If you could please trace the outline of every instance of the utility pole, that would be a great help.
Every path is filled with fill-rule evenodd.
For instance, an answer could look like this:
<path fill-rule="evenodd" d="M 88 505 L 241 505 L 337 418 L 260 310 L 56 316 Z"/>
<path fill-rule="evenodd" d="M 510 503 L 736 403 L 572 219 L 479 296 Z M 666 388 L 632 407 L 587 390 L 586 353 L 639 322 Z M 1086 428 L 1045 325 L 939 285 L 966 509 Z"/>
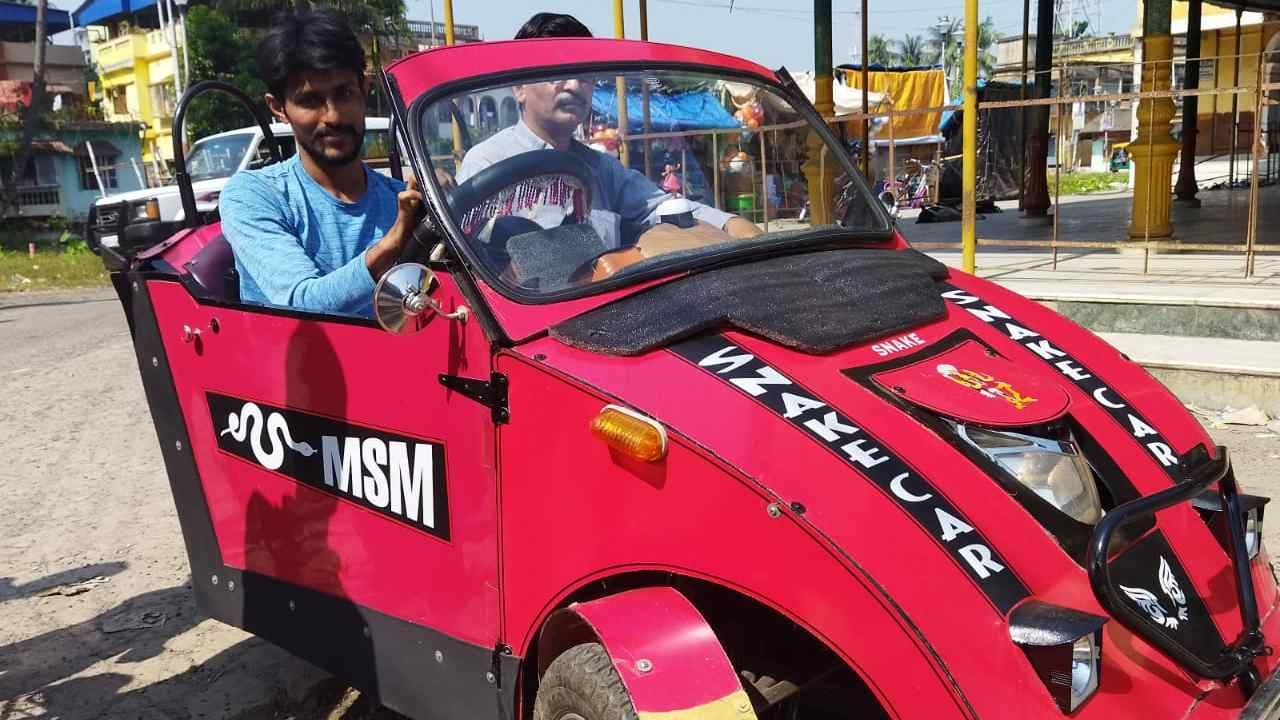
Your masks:
<path fill-rule="evenodd" d="M 943 68 L 945 82 L 947 87 L 947 101 L 949 104 L 953 97 L 952 88 L 952 76 L 948 66 L 947 59 L 949 50 L 950 38 L 954 28 L 954 19 L 947 15 L 939 17 L 934 27 L 939 28 L 943 37 L 943 43 L 940 61 Z"/>
<path fill-rule="evenodd" d="M 45 73 L 47 21 L 47 0 L 36 0 L 35 45 L 33 63 L 33 76 L 31 98 L 22 116 L 22 123 L 17 154 L 11 175 L 5 185 L 2 207 L 0 207 L 0 216 L 4 215 L 7 209 L 17 204 L 17 187 L 32 159 L 32 144 L 38 130 L 43 127 L 46 100 Z"/>

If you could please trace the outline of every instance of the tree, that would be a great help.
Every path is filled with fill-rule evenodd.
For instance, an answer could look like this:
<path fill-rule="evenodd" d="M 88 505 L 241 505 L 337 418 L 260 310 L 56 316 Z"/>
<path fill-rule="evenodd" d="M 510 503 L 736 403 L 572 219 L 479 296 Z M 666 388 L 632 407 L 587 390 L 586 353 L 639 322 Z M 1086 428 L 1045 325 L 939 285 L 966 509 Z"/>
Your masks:
<path fill-rule="evenodd" d="M 902 40 L 898 41 L 898 61 L 905 66 L 912 67 L 926 65 L 932 61 L 923 36 L 907 34 Z"/>
<path fill-rule="evenodd" d="M 349 0 L 320 0 L 316 2 L 281 0 L 216 0 L 214 5 L 189 5 L 187 24 L 192 82 L 213 79 L 228 82 L 246 93 L 265 112 L 262 98 L 267 90 L 257 71 L 255 52 L 261 33 L 275 13 L 284 10 L 298 10 L 322 6 L 332 8 L 344 17 L 355 32 L 371 42 L 370 62 L 375 72 L 381 70 L 381 49 L 409 37 L 404 0 L 371 0 L 367 2 L 353 2 Z M 253 120 L 236 101 L 222 94 L 210 94 L 197 101 L 187 114 L 188 136 L 193 138 L 221 130 L 253 124 Z"/>
<path fill-rule="evenodd" d="M 988 16 L 978 26 L 978 54 L 979 76 L 989 78 L 994 74 L 997 58 L 993 51 L 993 49 L 998 41 L 998 34 L 994 19 Z"/>
<path fill-rule="evenodd" d="M 892 49 L 892 43 L 886 36 L 877 34 L 870 36 L 867 49 L 866 56 L 867 64 L 874 65 L 890 66 L 895 64 L 896 60 L 896 56 Z"/>
<path fill-rule="evenodd" d="M 948 77 L 948 89 L 950 98 L 959 97 L 963 90 L 963 53 L 964 25 L 962 20 L 947 18 L 939 18 L 939 22 L 930 28 L 930 38 L 927 44 L 934 55 L 935 62 L 942 62 Z M 996 56 L 992 51 L 998 38 L 994 19 L 989 16 L 978 25 L 978 68 L 980 77 L 989 77 L 993 74 L 996 63 Z"/>
<path fill-rule="evenodd" d="M 255 54 L 257 39 L 245 31 L 225 13 L 213 6 L 193 5 L 188 8 L 186 23 L 191 82 L 218 80 L 232 84 L 252 98 L 260 110 L 266 112 L 262 99 L 267 89 L 257 72 Z M 253 124 L 253 119 L 241 105 L 229 96 L 212 93 L 201 97 L 189 110 L 186 119 L 187 137 L 192 139 L 220 131 Z"/>
<path fill-rule="evenodd" d="M 17 152 L 11 174 L 0 193 L 0 217 L 5 216 L 17 203 L 18 184 L 25 175 L 33 156 L 33 142 L 37 133 L 44 125 L 48 101 L 44 76 L 47 40 L 46 33 L 47 0 L 36 0 L 35 48 L 33 60 L 33 80 L 30 100 L 21 114 Z"/>

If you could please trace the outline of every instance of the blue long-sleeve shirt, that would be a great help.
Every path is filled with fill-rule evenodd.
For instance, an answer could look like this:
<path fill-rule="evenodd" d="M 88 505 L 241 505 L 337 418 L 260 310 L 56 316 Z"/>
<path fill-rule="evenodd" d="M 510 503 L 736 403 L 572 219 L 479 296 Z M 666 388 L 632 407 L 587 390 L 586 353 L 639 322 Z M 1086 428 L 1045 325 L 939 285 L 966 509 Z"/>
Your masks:
<path fill-rule="evenodd" d="M 317 311 L 371 316 L 374 281 L 365 265 L 364 250 L 384 237 L 397 220 L 397 196 L 404 184 L 366 168 L 366 191 L 358 202 L 341 202 L 311 178 L 296 155 L 285 161 L 257 170 L 239 172 L 228 181 L 219 198 L 223 232 L 234 251 L 242 301 Z"/>

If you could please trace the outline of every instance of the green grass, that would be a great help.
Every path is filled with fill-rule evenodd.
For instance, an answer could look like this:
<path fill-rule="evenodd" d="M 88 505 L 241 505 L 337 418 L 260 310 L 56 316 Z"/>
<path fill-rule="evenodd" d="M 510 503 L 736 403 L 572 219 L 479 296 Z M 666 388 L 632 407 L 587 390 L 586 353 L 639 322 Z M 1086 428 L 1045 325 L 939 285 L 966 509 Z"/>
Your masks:
<path fill-rule="evenodd" d="M 40 250 L 32 258 L 25 252 L 0 250 L 0 292 L 6 292 L 94 287 L 104 286 L 109 283 L 108 275 L 100 258 L 87 250 L 76 249 L 69 251 Z"/>
<path fill-rule="evenodd" d="M 1060 177 L 1060 195 L 1074 195 L 1101 192 L 1112 192 L 1125 189 L 1127 185 L 1127 173 L 1122 173 L 1078 171 L 1074 172 L 1063 172 Z M 1049 191 L 1051 195 L 1055 192 L 1054 188 L 1055 176 L 1052 170 L 1048 174 Z"/>

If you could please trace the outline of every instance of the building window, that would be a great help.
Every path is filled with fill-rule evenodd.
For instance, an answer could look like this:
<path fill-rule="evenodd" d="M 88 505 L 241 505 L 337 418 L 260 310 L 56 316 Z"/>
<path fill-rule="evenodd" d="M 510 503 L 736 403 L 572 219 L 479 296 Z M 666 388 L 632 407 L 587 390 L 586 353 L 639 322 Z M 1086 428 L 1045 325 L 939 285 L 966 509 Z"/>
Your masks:
<path fill-rule="evenodd" d="M 129 115 L 126 89 L 123 85 L 107 89 L 107 98 L 111 106 L 113 114 L 120 115 Z"/>
<path fill-rule="evenodd" d="M 111 156 L 101 156 L 97 158 L 99 172 L 107 189 L 118 189 L 118 182 L 116 166 L 118 157 L 113 155 Z M 99 190 L 97 178 L 94 173 L 93 166 L 90 158 L 86 156 L 79 157 L 80 165 L 80 179 L 81 189 L 95 191 Z"/>
<path fill-rule="evenodd" d="M 514 125 L 518 122 L 519 117 L 519 113 L 516 101 L 513 97 L 504 97 L 501 103 L 501 124 L 503 127 Z"/>
<path fill-rule="evenodd" d="M 149 86 L 149 90 L 152 116 L 158 116 L 167 117 L 173 114 L 176 104 L 175 88 L 172 82 L 167 81 Z"/>
<path fill-rule="evenodd" d="M 497 104 L 493 98 L 488 96 L 483 96 L 479 103 L 479 112 L 478 123 L 481 128 L 488 129 L 494 129 L 498 127 L 498 117 Z"/>

